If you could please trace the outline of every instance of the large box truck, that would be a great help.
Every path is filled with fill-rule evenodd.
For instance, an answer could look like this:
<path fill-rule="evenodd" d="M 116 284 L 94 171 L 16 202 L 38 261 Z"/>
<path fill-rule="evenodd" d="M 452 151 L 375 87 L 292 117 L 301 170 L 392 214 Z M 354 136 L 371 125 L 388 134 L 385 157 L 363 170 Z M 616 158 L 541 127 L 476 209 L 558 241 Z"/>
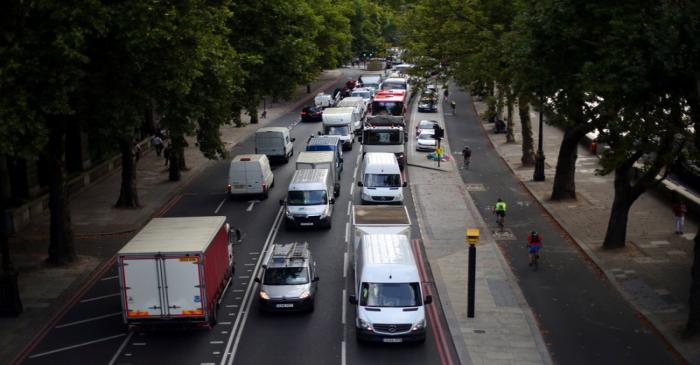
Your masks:
<path fill-rule="evenodd" d="M 193 324 L 213 326 L 217 320 L 217 308 L 231 280 L 234 271 L 232 243 L 228 225 L 223 216 L 204 217 L 154 218 L 117 253 L 117 261 L 124 322 L 131 327 L 170 324 Z"/>

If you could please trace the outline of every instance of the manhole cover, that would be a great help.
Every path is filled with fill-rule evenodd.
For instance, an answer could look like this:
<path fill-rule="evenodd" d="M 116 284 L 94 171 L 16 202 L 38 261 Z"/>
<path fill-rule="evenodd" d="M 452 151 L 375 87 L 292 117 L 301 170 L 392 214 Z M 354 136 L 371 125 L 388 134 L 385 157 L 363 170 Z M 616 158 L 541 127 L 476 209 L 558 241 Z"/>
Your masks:
<path fill-rule="evenodd" d="M 486 191 L 486 189 L 484 185 L 479 183 L 466 183 L 465 186 L 467 191 Z"/>
<path fill-rule="evenodd" d="M 493 232 L 493 236 L 495 240 L 516 240 L 515 236 L 510 229 L 506 228 L 502 231 L 498 229 L 497 229 Z"/>

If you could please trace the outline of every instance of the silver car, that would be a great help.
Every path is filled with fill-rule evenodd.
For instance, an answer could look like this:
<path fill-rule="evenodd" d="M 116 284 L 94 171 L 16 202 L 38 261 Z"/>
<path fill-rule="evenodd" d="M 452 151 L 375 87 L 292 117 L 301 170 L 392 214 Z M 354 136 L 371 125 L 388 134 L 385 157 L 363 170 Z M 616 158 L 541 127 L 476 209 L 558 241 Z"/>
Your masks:
<path fill-rule="evenodd" d="M 259 294 L 260 311 L 313 311 L 315 295 L 319 278 L 316 274 L 316 264 L 308 247 L 308 243 L 293 242 L 284 244 L 274 244 L 264 260 L 261 275 L 255 278 L 256 282 L 260 283 Z"/>
<path fill-rule="evenodd" d="M 421 132 L 417 139 L 416 146 L 416 151 L 435 151 L 437 143 L 436 139 L 434 137 L 434 130 L 430 130 L 426 129 Z"/>

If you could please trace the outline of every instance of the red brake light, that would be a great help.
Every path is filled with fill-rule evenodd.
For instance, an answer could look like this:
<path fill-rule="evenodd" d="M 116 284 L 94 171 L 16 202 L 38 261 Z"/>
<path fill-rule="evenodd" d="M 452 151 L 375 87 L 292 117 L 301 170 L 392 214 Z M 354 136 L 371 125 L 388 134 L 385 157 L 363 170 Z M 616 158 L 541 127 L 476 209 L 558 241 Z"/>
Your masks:
<path fill-rule="evenodd" d="M 243 157 L 245 158 L 240 158 L 240 161 L 250 161 L 250 158 L 248 157 Z"/>
<path fill-rule="evenodd" d="M 302 112 L 301 115 L 304 116 L 308 114 L 307 112 Z"/>

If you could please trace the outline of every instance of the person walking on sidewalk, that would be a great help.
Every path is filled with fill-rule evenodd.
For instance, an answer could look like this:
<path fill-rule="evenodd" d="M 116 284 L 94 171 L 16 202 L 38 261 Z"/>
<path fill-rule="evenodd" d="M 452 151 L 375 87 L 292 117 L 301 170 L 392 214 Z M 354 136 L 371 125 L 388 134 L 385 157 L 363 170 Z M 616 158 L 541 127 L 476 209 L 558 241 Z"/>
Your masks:
<path fill-rule="evenodd" d="M 444 95 L 444 102 L 447 103 L 449 99 L 448 100 L 449 93 L 448 88 L 445 88 L 443 93 Z"/>
<path fill-rule="evenodd" d="M 453 116 L 456 115 L 456 103 L 453 99 L 450 103 L 452 110 L 452 114 Z"/>
<path fill-rule="evenodd" d="M 159 134 L 155 134 L 152 138 L 151 142 L 154 147 L 156 151 L 157 156 L 160 157 L 164 147 L 164 143 L 162 138 Z"/>
<path fill-rule="evenodd" d="M 163 151 L 163 156 L 165 160 L 165 166 L 168 166 L 169 162 L 169 158 L 172 151 L 172 149 L 170 145 L 166 145 Z"/>
<path fill-rule="evenodd" d="M 683 234 L 684 225 L 685 221 L 685 216 L 687 212 L 687 208 L 686 204 L 683 199 L 679 199 L 673 207 L 674 214 L 676 219 L 675 226 L 675 234 Z"/>

